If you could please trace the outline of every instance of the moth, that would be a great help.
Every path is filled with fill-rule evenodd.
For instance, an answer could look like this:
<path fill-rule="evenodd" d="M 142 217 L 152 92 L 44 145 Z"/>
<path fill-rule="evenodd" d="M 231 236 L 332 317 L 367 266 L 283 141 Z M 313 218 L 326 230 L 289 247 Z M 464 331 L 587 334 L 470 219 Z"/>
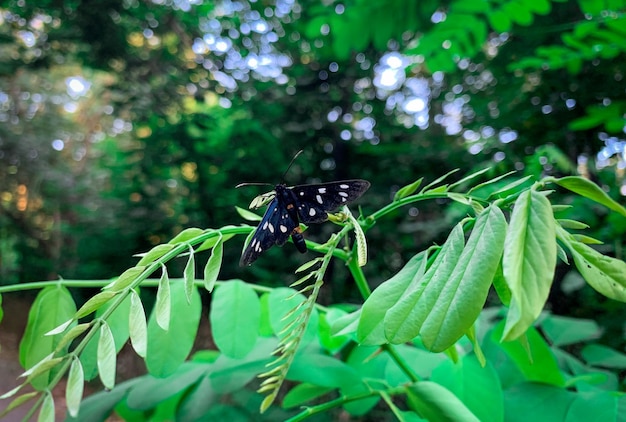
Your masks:
<path fill-rule="evenodd" d="M 328 213 L 359 198 L 371 186 L 367 180 L 354 179 L 317 184 L 311 184 L 288 187 L 283 183 L 275 185 L 274 194 L 262 219 L 242 254 L 240 261 L 240 266 L 249 266 L 265 251 L 275 245 L 282 246 L 291 235 L 294 244 L 300 253 L 305 253 L 307 249 L 299 224 L 322 223 L 328 219 Z M 260 206 L 271 198 L 271 193 L 258 197 L 252 202 L 251 207 Z M 239 184 L 238 187 L 248 184 Z"/>

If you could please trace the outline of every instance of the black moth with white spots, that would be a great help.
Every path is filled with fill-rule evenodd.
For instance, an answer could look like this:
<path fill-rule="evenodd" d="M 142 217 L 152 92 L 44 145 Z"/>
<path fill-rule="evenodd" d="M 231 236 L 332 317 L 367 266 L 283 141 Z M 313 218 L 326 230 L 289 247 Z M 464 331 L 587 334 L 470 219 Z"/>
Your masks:
<path fill-rule="evenodd" d="M 368 181 L 357 179 L 317 184 L 303 185 L 288 187 L 284 184 L 275 185 L 275 197 L 269 204 L 265 213 L 250 242 L 243 252 L 240 262 L 242 266 L 250 265 L 258 258 L 260 254 L 274 245 L 283 245 L 291 237 L 299 252 L 305 253 L 307 248 L 299 226 L 300 221 L 305 224 L 324 222 L 328 219 L 327 213 L 360 197 L 371 186 Z"/>

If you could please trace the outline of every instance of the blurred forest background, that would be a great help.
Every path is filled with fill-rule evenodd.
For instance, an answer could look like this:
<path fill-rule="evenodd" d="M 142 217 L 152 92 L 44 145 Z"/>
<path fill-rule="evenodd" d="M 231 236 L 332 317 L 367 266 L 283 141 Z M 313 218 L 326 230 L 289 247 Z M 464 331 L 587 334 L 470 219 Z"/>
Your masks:
<path fill-rule="evenodd" d="M 486 179 L 514 170 L 521 176 L 582 174 L 599 184 L 622 205 L 626 194 L 626 2 L 618 0 L 474 0 L 440 1 L 303 0 L 211 1 L 167 0 L 37 1 L 17 0 L 0 2 L 0 285 L 55 279 L 101 279 L 116 276 L 137 261 L 131 256 L 169 239 L 186 227 L 213 227 L 243 223 L 234 206 L 245 207 L 263 188 L 233 189 L 240 182 L 278 182 L 295 152 L 305 150 L 284 178 L 288 185 L 364 177 L 373 185 L 359 203 L 369 213 L 388 203 L 397 189 L 423 176 L 427 183 L 455 168 L 458 176 L 487 167 Z M 415 252 L 446 239 L 453 218 L 466 211 L 440 201 L 402 210 L 367 233 L 370 250 L 369 280 L 380 282 L 398 270 Z M 562 266 L 551 302 L 552 311 L 576 316 L 605 318 L 602 325 L 620 333 L 619 305 L 595 293 L 570 267 Z M 293 271 L 294 247 L 274 248 L 247 270 L 237 266 L 241 249 L 228 245 L 220 279 L 256 276 L 262 282 L 283 284 L 275 275 Z M 601 252 L 623 258 L 625 220 L 578 198 L 569 217 L 591 225 L 590 235 L 604 241 Z M 333 286 L 329 301 L 349 300 L 352 293 L 348 283 Z M 323 241 L 334 228 L 332 224 L 313 228 L 307 236 Z M 562 203 L 573 202 L 562 191 Z"/>

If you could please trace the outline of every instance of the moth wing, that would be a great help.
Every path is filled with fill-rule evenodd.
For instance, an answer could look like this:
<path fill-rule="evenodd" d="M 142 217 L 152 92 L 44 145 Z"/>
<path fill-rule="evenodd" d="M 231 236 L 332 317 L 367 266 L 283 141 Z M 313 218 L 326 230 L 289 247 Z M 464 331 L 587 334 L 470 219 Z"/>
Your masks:
<path fill-rule="evenodd" d="M 290 218 L 286 209 L 275 197 L 270 203 L 261 221 L 255 231 L 249 243 L 242 254 L 240 261 L 241 266 L 251 265 L 260 255 L 263 252 L 276 244 L 281 245 L 285 243 L 295 228 L 297 224 Z"/>
<path fill-rule="evenodd" d="M 327 213 L 333 211 L 342 205 L 345 205 L 359 198 L 370 186 L 370 182 L 360 179 L 331 182 L 322 184 L 298 185 L 291 188 L 295 197 L 297 198 L 297 210 L 300 221 L 306 224 L 324 222 L 327 218 Z"/>

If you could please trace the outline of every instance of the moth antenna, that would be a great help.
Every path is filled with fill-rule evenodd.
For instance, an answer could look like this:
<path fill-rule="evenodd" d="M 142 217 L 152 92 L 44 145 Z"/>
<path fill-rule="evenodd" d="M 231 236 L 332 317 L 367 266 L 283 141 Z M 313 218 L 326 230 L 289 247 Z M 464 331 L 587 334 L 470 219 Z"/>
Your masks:
<path fill-rule="evenodd" d="M 304 150 L 301 150 L 297 152 L 292 159 L 289 165 L 283 174 L 282 179 L 284 181 L 286 175 L 289 170 L 297 158 L 303 151 Z"/>
<path fill-rule="evenodd" d="M 251 182 L 243 182 L 245 183 L 241 183 L 235 186 L 235 188 L 238 188 L 246 186 L 273 186 L 273 185 L 269 183 Z"/>

